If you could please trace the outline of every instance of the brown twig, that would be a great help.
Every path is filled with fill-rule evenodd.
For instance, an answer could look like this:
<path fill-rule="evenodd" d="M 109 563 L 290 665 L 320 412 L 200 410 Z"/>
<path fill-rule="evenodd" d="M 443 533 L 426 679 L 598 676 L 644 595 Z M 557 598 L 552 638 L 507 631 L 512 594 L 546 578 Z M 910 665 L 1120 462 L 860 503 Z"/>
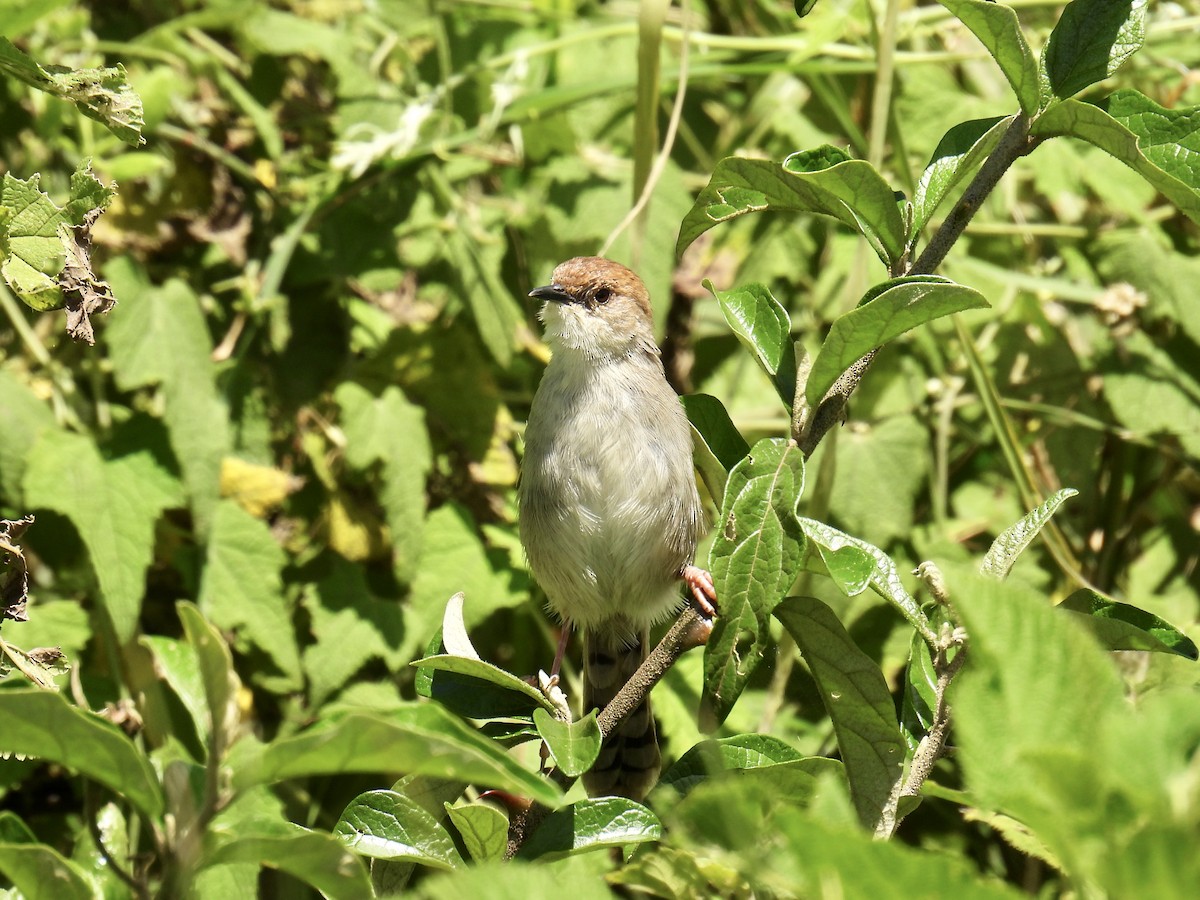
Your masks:
<path fill-rule="evenodd" d="M 707 642 L 713 623 L 689 604 L 683 611 L 653 651 L 600 714 L 597 719 L 603 740 L 613 733 L 628 716 L 644 702 L 650 691 L 661 679 L 682 654 Z M 509 835 L 505 858 L 512 858 L 552 810 L 539 804 L 534 803 L 510 811 Z M 566 791 L 575 780 L 557 769 L 550 773 L 550 778 Z"/>

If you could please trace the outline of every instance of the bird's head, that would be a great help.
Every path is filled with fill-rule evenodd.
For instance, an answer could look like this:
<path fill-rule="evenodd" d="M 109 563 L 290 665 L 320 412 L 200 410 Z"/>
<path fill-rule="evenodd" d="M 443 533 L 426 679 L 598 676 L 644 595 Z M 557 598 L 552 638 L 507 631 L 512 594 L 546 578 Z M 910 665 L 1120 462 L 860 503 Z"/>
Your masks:
<path fill-rule="evenodd" d="M 639 352 L 656 352 L 649 295 L 641 279 L 625 266 L 601 257 L 578 257 L 563 262 L 555 268 L 549 285 L 535 288 L 529 296 L 546 301 L 540 313 L 548 343 L 556 350 L 565 349 L 578 351 L 592 358 L 623 357 Z"/>

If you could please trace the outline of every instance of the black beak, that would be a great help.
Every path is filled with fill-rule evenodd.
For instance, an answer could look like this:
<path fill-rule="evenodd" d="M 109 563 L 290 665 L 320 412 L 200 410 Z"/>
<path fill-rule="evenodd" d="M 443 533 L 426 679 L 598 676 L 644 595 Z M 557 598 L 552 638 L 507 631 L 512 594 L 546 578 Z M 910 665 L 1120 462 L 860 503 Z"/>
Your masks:
<path fill-rule="evenodd" d="M 529 292 L 529 297 L 560 303 L 571 303 L 575 299 L 559 286 L 555 284 L 537 287 Z"/>

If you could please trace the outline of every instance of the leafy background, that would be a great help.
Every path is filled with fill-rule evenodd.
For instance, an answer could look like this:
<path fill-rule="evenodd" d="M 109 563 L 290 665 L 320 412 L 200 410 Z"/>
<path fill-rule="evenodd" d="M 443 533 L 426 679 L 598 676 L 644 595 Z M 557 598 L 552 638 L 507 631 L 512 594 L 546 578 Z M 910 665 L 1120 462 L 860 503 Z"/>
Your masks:
<path fill-rule="evenodd" d="M 450 595 L 464 591 L 466 624 L 481 656 L 517 674 L 547 666 L 555 641 L 517 542 L 514 496 L 523 425 L 546 355 L 528 292 L 563 258 L 596 252 L 628 210 L 657 142 L 634 130 L 640 97 L 668 111 L 679 81 L 680 10 L 652 3 L 290 2 L 1 0 L 4 35 L 45 66 L 123 65 L 144 107 L 144 146 L 131 147 L 71 105 L 12 78 L 0 79 L 0 167 L 65 203 L 81 159 L 118 192 L 93 229 L 93 257 L 120 304 L 97 322 L 94 348 L 67 339 L 61 313 L 33 313 L 0 285 L 0 514 L 37 516 L 23 539 L 32 579 L 28 622 L 4 622 L 3 640 L 24 649 L 60 646 L 74 668 L 58 680 L 80 708 L 140 714 L 140 743 L 161 766 L 204 753 L 206 686 L 183 648 L 210 623 L 233 648 L 229 732 L 270 748 L 338 716 L 401 709 Z M 1075 568 L 1092 584 L 1199 636 L 1200 306 L 1194 300 L 1200 231 L 1133 171 L 1083 143 L 1050 140 L 1010 173 L 940 271 L 983 292 L 992 308 L 962 315 L 984 367 L 982 384 L 948 319 L 910 333 L 879 355 L 840 428 L 809 462 L 808 514 L 884 548 L 905 570 L 923 559 L 976 563 L 996 534 L 1060 486 L 1081 492 L 1057 514 L 1067 558 L 1037 544 L 1012 574 L 1019 620 L 976 628 L 1015 698 L 1065 681 L 1115 704 L 1123 694 L 1180 735 L 1164 756 L 1190 748 L 1196 666 L 1168 654 L 1123 656 L 1119 680 L 1083 646 L 1051 659 L 1015 639 L 1062 629 L 1029 596 L 1065 598 Z M 827 143 L 877 163 L 908 196 L 942 134 L 958 121 L 1013 112 L 1005 79 L 974 37 L 942 7 L 823 0 L 802 20 L 787 3 L 693 2 L 686 96 L 677 139 L 646 216 L 608 251 L 644 274 L 665 331 L 669 308 L 693 318 L 674 372 L 682 390 L 718 396 L 749 443 L 788 431 L 772 382 L 745 356 L 703 282 L 768 285 L 808 348 L 881 277 L 867 245 L 829 219 L 752 215 L 709 232 L 677 263 L 679 223 L 724 156 L 774 158 Z M 1086 773 L 1055 797 L 1023 796 L 969 741 L 1012 711 L 980 679 L 964 683 L 964 753 L 940 774 L 947 803 L 926 802 L 899 832 L 903 843 L 960 857 L 932 868 L 945 892 L 984 873 L 1033 890 L 1060 886 L 1060 867 L 1088 872 L 1108 889 L 1177 890 L 1200 813 L 1193 773 L 1158 867 L 1102 858 L 1061 860 L 1071 834 L 1104 834 L 1078 793 L 1103 781 L 1114 798 L 1151 795 L 1165 768 L 1119 778 L 1100 763 L 1126 757 L 1136 732 L 1049 702 L 1008 725 L 1013 740 L 1058 723 L 1048 753 Z M 670 866 L 672 888 L 746 886 L 815 890 L 823 874 L 791 858 L 825 857 L 843 878 L 868 854 L 920 882 L 922 869 L 902 845 L 874 851 L 844 810 L 779 811 L 776 843 L 744 845 L 738 823 L 755 805 L 715 789 L 673 812 L 671 844 L 612 878 L 645 886 L 673 854 L 704 847 L 715 863 Z M 303 854 L 287 823 L 331 831 L 351 799 L 405 769 L 393 755 L 351 769 L 303 768 L 271 791 L 255 778 L 212 826 L 207 891 L 236 883 L 287 896 L 308 884 L 337 894 L 338 844 L 317 842 Z M 128 804 L 100 803 L 55 765 L 0 760 L 0 804 L 60 852 L 88 866 L 87 820 L 102 821 L 111 842 L 139 844 Z M 812 673 L 776 623 L 776 642 L 719 734 L 774 734 L 805 757 L 829 752 L 834 740 Z M 1167 108 L 1200 104 L 1195 3 L 1152 5 L 1144 47 L 1104 87 L 1136 87 Z M 830 580 L 811 579 L 801 592 L 823 600 L 898 691 L 911 631 L 871 593 L 847 599 Z M 696 744 L 701 662 L 687 655 L 654 693 L 669 758 Z M 638 27 L 664 13 L 658 90 L 638 73 Z M 1013 3 L 1036 47 L 1059 18 L 1058 3 Z M 417 879 L 433 897 L 505 880 L 484 868 L 441 882 Z M 874 96 L 879 34 L 896 42 L 894 91 Z M 996 435 L 980 397 L 996 393 L 1014 433 Z M 983 787 L 963 816 L 955 802 L 963 770 Z M 603 853 L 558 863 L 574 874 L 608 871 Z M 136 807 L 135 762 L 113 787 Z M 552 889 L 548 873 L 522 874 L 528 892 Z M 980 590 L 980 607 L 1003 618 L 1004 603 Z M 1050 833 L 1032 839 L 998 809 Z"/>

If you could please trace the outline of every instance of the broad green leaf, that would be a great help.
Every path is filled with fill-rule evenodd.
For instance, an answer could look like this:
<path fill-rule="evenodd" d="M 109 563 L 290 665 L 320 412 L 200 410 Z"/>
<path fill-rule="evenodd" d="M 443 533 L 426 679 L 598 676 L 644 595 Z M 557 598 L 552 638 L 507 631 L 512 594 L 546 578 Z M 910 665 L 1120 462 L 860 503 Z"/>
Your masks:
<path fill-rule="evenodd" d="M 39 175 L 35 173 L 27 180 L 19 180 L 7 172 L 0 183 L 0 272 L 13 291 L 34 310 L 47 310 L 61 307 L 68 298 L 63 293 L 78 288 L 69 283 L 70 277 L 85 277 L 80 270 L 73 276 L 63 274 L 69 264 L 74 272 L 79 266 L 78 253 L 81 239 L 75 230 L 108 206 L 115 192 L 101 183 L 91 173 L 90 160 L 84 160 L 72 176 L 68 201 L 61 209 L 39 186 Z M 94 279 L 94 272 L 91 290 L 106 295 L 99 307 L 88 312 L 106 312 L 115 301 L 107 284 Z M 0 37 L 0 66 L 2 70 L 5 40 Z"/>
<path fill-rule="evenodd" d="M 725 485 L 729 472 L 749 451 L 749 446 L 734 425 L 723 405 L 718 399 L 706 394 L 691 394 L 681 398 L 692 427 L 694 459 L 697 468 L 714 502 L 719 505 L 723 502 Z"/>
<path fill-rule="evenodd" d="M 539 734 L 545 742 L 557 766 L 568 776 L 577 777 L 590 769 L 599 755 L 602 743 L 602 736 L 597 722 L 595 709 L 577 721 L 564 722 L 540 707 L 533 710 L 533 719 Z"/>
<path fill-rule="evenodd" d="M 1196 644 L 1176 628 L 1157 616 L 1128 604 L 1111 601 L 1088 589 L 1081 589 L 1074 592 L 1058 606 L 1078 615 L 1104 647 L 1111 650 L 1140 650 L 1173 653 L 1191 660 L 1200 658 Z"/>
<path fill-rule="evenodd" d="M 184 282 L 172 279 L 160 287 L 148 287 L 127 263 L 109 265 L 108 273 L 119 293 L 131 297 L 105 331 L 117 385 L 124 391 L 159 384 L 163 393 L 163 417 L 202 535 L 207 531 L 219 496 L 221 461 L 230 447 L 228 411 L 217 390 L 208 325 L 198 298 Z"/>
<path fill-rule="evenodd" d="M 718 163 L 709 181 L 682 222 L 675 252 L 679 255 L 701 234 L 718 224 L 748 213 L 767 211 L 805 212 L 830 216 L 862 233 L 886 266 L 901 256 L 904 248 L 904 226 L 894 192 L 870 164 L 850 157 L 843 151 L 827 145 L 817 149 L 793 154 L 782 164 L 764 160 L 725 158 Z"/>
<path fill-rule="evenodd" d="M 806 388 L 806 397 L 811 408 L 816 408 L 840 375 L 866 354 L 902 334 L 931 320 L 965 310 L 990 306 L 976 289 L 960 285 L 940 276 L 920 275 L 892 279 L 875 286 L 865 295 L 856 308 L 835 320 L 811 368 Z"/>
<path fill-rule="evenodd" d="M 18 508 L 23 505 L 23 483 L 26 467 L 33 458 L 32 450 L 43 431 L 56 428 L 57 424 L 50 406 L 35 394 L 32 388 L 8 369 L 0 369 L 0 433 L 5 436 L 0 442 L 0 491 L 10 504 Z"/>
<path fill-rule="evenodd" d="M 792 596 L 778 606 L 775 615 L 792 636 L 812 673 L 835 730 L 853 801 L 863 825 L 877 835 L 890 836 L 895 820 L 895 803 L 898 798 L 906 750 L 896 718 L 894 703 L 880 667 L 857 647 L 831 609 L 816 598 Z"/>
<path fill-rule="evenodd" d="M 823 560 L 829 568 L 829 555 L 848 547 L 854 547 L 867 554 L 874 560 L 874 566 L 868 581 L 868 586 L 885 599 L 892 603 L 908 621 L 914 625 L 925 640 L 932 643 L 936 637 L 918 603 L 904 588 L 895 562 L 881 550 L 874 546 L 817 521 L 802 517 L 798 520 L 804 533 L 816 546 Z M 839 585 L 844 590 L 851 586 L 849 582 L 839 581 Z M 841 562 L 835 562 L 836 568 L 841 568 Z"/>
<path fill-rule="evenodd" d="M 407 796 L 393 791 L 376 790 L 359 795 L 345 808 L 332 833 L 360 855 L 387 860 L 404 860 L 441 868 L 454 868 L 464 864 L 448 833 L 428 811 Z"/>
<path fill-rule="evenodd" d="M 242 645 L 252 644 L 270 658 L 277 671 L 264 674 L 277 678 L 282 686 L 298 688 L 301 678 L 301 666 L 289 605 L 283 593 L 282 571 L 286 561 L 285 555 L 266 523 L 253 517 L 233 500 L 222 500 L 216 508 L 209 539 L 197 605 L 206 617 L 220 628 L 233 631 Z"/>
<path fill-rule="evenodd" d="M 413 896 L 423 900 L 550 900 L 569 896 L 570 900 L 612 900 L 614 893 L 597 870 L 581 866 L 577 869 L 565 868 L 566 863 L 555 865 L 543 865 L 511 860 L 470 866 L 465 869 L 451 873 L 431 873 L 432 877 L 422 880 L 414 889 Z"/>
<path fill-rule="evenodd" d="M 551 806 L 556 806 L 561 796 L 553 783 L 525 770 L 500 747 L 440 707 L 425 703 L 412 703 L 388 712 L 347 714 L 318 727 L 284 738 L 278 738 L 234 770 L 234 783 L 238 788 L 292 778 L 349 773 L 403 772 L 448 778 L 506 790 Z"/>
<path fill-rule="evenodd" d="M 1073 0 L 1064 9 L 1043 50 L 1043 63 L 1049 89 L 1055 97 L 1064 100 L 1113 74 L 1141 47 L 1145 39 L 1145 17 L 1147 0 Z"/>
<path fill-rule="evenodd" d="M 1061 505 L 1068 499 L 1078 494 L 1077 490 L 1067 488 L 1058 491 L 996 538 L 985 556 L 980 568 L 981 573 L 1001 580 L 1007 576 L 1016 560 L 1035 538 Z"/>
<path fill-rule="evenodd" d="M 1200 223 L 1200 107 L 1172 110 L 1164 109 L 1137 91 L 1121 90 L 1109 97 L 1109 111 L 1077 100 L 1069 100 L 1053 106 L 1034 122 L 1030 134 L 1036 137 L 1067 135 L 1092 143 L 1136 171 L 1191 219 Z"/>
<path fill-rule="evenodd" d="M 510 365 L 516 345 L 518 329 L 524 327 L 524 315 L 499 274 L 504 263 L 505 242 L 473 233 L 477 228 L 464 216 L 446 238 L 446 249 L 462 296 L 471 312 L 482 343 L 502 369 Z"/>
<path fill-rule="evenodd" d="M 784 741 L 768 735 L 742 734 L 727 738 L 700 742 L 688 750 L 660 779 L 658 788 L 669 788 L 681 795 L 687 795 L 693 788 L 709 779 L 733 772 L 743 782 L 747 779 L 758 779 L 776 794 L 787 796 L 790 803 L 801 804 L 810 799 L 822 774 L 831 771 L 844 778 L 841 762 L 823 757 L 805 757 Z"/>
<path fill-rule="evenodd" d="M 6 843 L 0 840 L 0 875 L 14 887 L 25 900 L 93 900 L 98 896 L 97 888 L 78 865 L 64 857 L 51 847 L 41 843 Z"/>
<path fill-rule="evenodd" d="M 914 215 L 910 232 L 910 241 L 915 239 L 953 189 L 977 168 L 996 145 L 1013 120 L 1013 116 L 971 120 L 957 124 L 948 130 L 935 149 L 915 189 L 913 200 Z M 998 7 L 983 0 L 955 0 L 955 2 L 968 2 L 1011 12 L 1007 7 Z"/>
<path fill-rule="evenodd" d="M 554 713 L 554 707 L 541 692 L 522 679 L 486 661 L 447 654 L 438 654 L 419 659 L 409 664 L 421 670 L 430 670 L 430 677 L 428 696 L 468 717 L 477 718 L 517 715 L 527 715 L 536 707 Z M 499 688 L 502 692 L 491 692 L 486 689 L 489 684 Z M 461 677 L 442 679 L 437 672 Z"/>
<path fill-rule="evenodd" d="M 662 825 L 656 816 L 642 805 L 623 797 L 603 797 L 580 801 L 552 812 L 519 850 L 517 858 L 549 860 L 568 855 L 611 847 L 621 847 L 662 839 Z"/>
<path fill-rule="evenodd" d="M 482 801 L 461 806 L 446 806 L 446 811 L 472 859 L 476 862 L 484 862 L 502 859 L 507 847 L 509 820 L 505 812 L 493 804 Z"/>
<path fill-rule="evenodd" d="M 910 751 L 915 751 L 921 740 L 933 725 L 936 706 L 936 689 L 938 677 L 934 667 L 931 648 L 918 633 L 914 632 L 910 642 L 910 654 L 905 670 L 901 711 L 901 723 L 902 733 Z"/>
<path fill-rule="evenodd" d="M 786 595 L 798 573 L 803 556 L 804 539 L 797 522 L 796 510 L 804 487 L 804 461 L 797 447 L 782 439 L 764 439 L 730 472 L 715 539 L 710 550 L 709 567 L 716 587 L 720 612 L 705 650 L 705 686 L 701 709 L 707 724 L 718 724 L 725 719 L 760 659 L 767 639 L 770 610 Z"/>
<path fill-rule="evenodd" d="M 716 297 L 727 322 L 740 342 L 749 349 L 760 366 L 771 379 L 786 408 L 791 411 L 796 388 L 796 360 L 793 340 L 790 333 L 791 325 L 789 315 L 764 285 L 750 284 L 728 291 L 717 291 L 707 279 L 703 284 Z"/>
<path fill-rule="evenodd" d="M 152 452 L 141 450 L 105 460 L 89 438 L 64 431 L 47 431 L 34 447 L 25 474 L 25 499 L 31 508 L 50 508 L 71 520 L 87 548 L 99 587 L 99 597 L 120 641 L 130 640 L 137 629 L 145 587 L 146 571 L 152 561 L 155 541 L 155 526 L 162 511 L 181 503 L 178 481 L 161 467 Z"/>
<path fill-rule="evenodd" d="M 196 740 L 203 745 L 210 728 L 211 719 L 196 649 L 188 642 L 160 636 L 142 635 L 137 642 L 151 654 L 154 674 L 168 685 L 182 704 L 194 727 Z M 183 736 L 177 728 L 173 733 L 182 740 Z"/>
<path fill-rule="evenodd" d="M 8 39 L 0 37 L 0 70 L 33 87 L 73 103 L 86 116 L 101 123 L 125 143 L 136 146 L 144 142 L 141 133 L 144 124 L 141 100 L 128 83 L 124 67 L 119 64 L 114 67 L 67 69 L 59 66 L 42 66 L 15 47 Z"/>
<path fill-rule="evenodd" d="M 147 758 L 119 728 L 100 717 L 71 706 L 61 694 L 37 689 L 11 689 L 0 692 L 0 721 L 5 722 L 0 734 L 0 753 L 27 756 L 67 767 L 109 788 L 150 817 L 161 815 L 163 800 L 157 777 Z"/>
<path fill-rule="evenodd" d="M 37 837 L 25 822 L 15 813 L 9 810 L 2 810 L 0 814 L 0 844 L 37 844 Z"/>
<path fill-rule="evenodd" d="M 1014 10 L 1005 5 L 983 0 L 938 0 L 973 32 L 996 61 L 1017 97 L 1023 112 L 1030 116 L 1040 108 L 1041 98 L 1037 59 L 1027 43 Z"/>
<path fill-rule="evenodd" d="M 425 488 L 433 459 L 422 409 L 409 401 L 398 387 L 389 386 L 377 397 L 356 382 L 342 382 L 333 395 L 342 411 L 341 427 L 346 436 L 346 461 L 352 468 L 364 471 L 379 462 L 382 482 L 378 498 L 386 513 L 394 555 L 394 565 L 397 576 L 407 584 L 414 577 L 421 550 L 426 503 Z"/>
<path fill-rule="evenodd" d="M 204 730 L 209 736 L 208 747 L 214 748 L 219 758 L 231 741 L 238 722 L 238 693 L 241 687 L 240 681 L 234 670 L 230 651 L 219 631 L 203 618 L 198 609 L 190 603 L 180 602 L 176 605 L 188 644 L 194 651 L 203 689 L 207 715 Z M 209 760 L 209 765 L 215 765 L 218 761 Z"/>
<path fill-rule="evenodd" d="M 980 575 L 956 585 L 956 608 L 971 637 L 967 664 L 951 686 L 950 701 L 954 714 L 956 743 L 965 785 L 976 806 L 1005 813 L 1024 823 L 1076 878 L 1089 875 L 1120 833 L 1123 843 L 1132 836 L 1137 808 L 1161 793 L 1165 772 L 1123 794 L 1114 787 L 1126 770 L 1144 769 L 1143 750 L 1115 741 L 1115 730 L 1134 715 L 1118 673 L 1076 618 L 1057 613 L 1040 594 Z M 1131 730 L 1130 739 L 1154 746 L 1151 732 L 1135 738 Z"/>
<path fill-rule="evenodd" d="M 333 835 L 285 823 L 273 823 L 257 835 L 249 826 L 256 823 L 240 823 L 239 831 L 230 835 L 231 839 L 204 856 L 205 867 L 242 863 L 251 863 L 285 872 L 320 891 L 323 896 L 335 900 L 359 900 L 372 895 L 369 878 L 362 862 Z"/>

